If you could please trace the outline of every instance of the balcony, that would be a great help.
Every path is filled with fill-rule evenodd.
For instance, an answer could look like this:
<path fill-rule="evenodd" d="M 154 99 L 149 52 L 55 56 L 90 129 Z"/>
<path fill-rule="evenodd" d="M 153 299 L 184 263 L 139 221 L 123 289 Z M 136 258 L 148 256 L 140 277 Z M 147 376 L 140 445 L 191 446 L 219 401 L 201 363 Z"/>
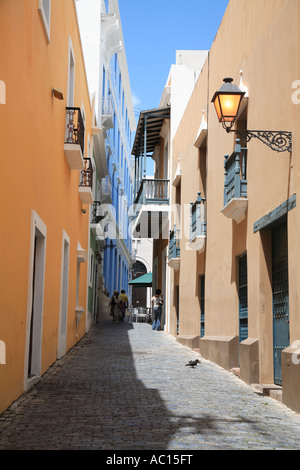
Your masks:
<path fill-rule="evenodd" d="M 192 201 L 190 204 L 190 240 L 187 245 L 189 249 L 197 250 L 199 254 L 204 251 L 206 243 L 206 199 L 201 197 L 201 192 L 198 192 L 197 200 L 193 203 Z"/>
<path fill-rule="evenodd" d="M 92 204 L 93 202 L 92 190 L 93 174 L 93 170 L 92 163 L 90 158 L 84 158 L 84 168 L 80 173 L 79 193 L 82 204 Z"/>
<path fill-rule="evenodd" d="M 109 175 L 107 175 L 107 176 L 101 179 L 101 200 L 102 204 L 104 203 L 108 204 L 112 204 L 112 184 Z"/>
<path fill-rule="evenodd" d="M 148 178 L 147 173 L 147 161 L 149 157 L 153 158 L 156 162 L 157 171 L 160 165 L 159 158 L 160 150 L 165 145 L 163 136 L 169 128 L 170 124 L 170 106 L 153 109 L 141 112 L 138 123 L 133 146 L 132 153 L 135 159 L 134 198 L 134 205 L 132 217 L 133 223 L 133 237 L 138 238 L 151 238 L 155 239 L 160 238 L 169 239 L 168 217 L 169 209 L 169 197 L 170 183 L 168 179 L 162 179 Z M 159 174 L 165 178 L 169 177 L 167 173 L 162 167 Z"/>
<path fill-rule="evenodd" d="M 163 232 L 165 235 L 168 228 L 169 196 L 169 180 L 165 179 L 143 179 L 135 200 L 136 216 L 133 228 L 133 236 L 136 238 L 151 238 L 158 239 Z"/>
<path fill-rule="evenodd" d="M 94 152 L 95 163 L 99 174 L 101 174 L 104 178 L 104 176 L 108 175 L 107 156 L 106 158 L 105 140 L 106 136 L 104 128 L 102 127 L 93 126 L 92 129 L 93 144 Z"/>
<path fill-rule="evenodd" d="M 248 203 L 247 196 L 247 181 L 246 177 L 247 155 L 247 148 L 242 148 L 239 139 L 237 139 L 235 149 L 231 156 L 225 155 L 225 160 L 224 165 L 225 171 L 224 194 L 224 206 L 221 212 L 227 217 L 233 219 L 236 223 L 240 223 L 245 217 Z"/>
<path fill-rule="evenodd" d="M 81 113 L 80 108 L 66 107 L 66 120 L 65 137 L 64 150 L 67 161 L 71 170 L 80 170 L 84 168 L 83 156 L 84 154 L 84 140 L 85 132 L 84 125 Z"/>
<path fill-rule="evenodd" d="M 170 233 L 169 238 L 169 256 L 168 265 L 172 268 L 176 270 L 178 270 L 180 266 L 180 256 L 179 235 L 180 230 L 176 228 L 176 225 L 174 225 L 173 229 Z"/>
<path fill-rule="evenodd" d="M 169 180 L 163 179 L 143 179 L 138 193 L 135 202 L 137 204 L 143 204 L 147 205 L 154 204 L 169 204 Z"/>
<path fill-rule="evenodd" d="M 116 54 L 122 50 L 122 45 L 120 27 L 118 19 L 116 14 L 101 14 L 101 42 L 103 42 L 103 50 L 105 51 L 106 59 L 107 63 L 109 63 L 112 56 Z"/>
<path fill-rule="evenodd" d="M 103 219 L 105 219 L 108 213 L 106 210 L 103 215 L 99 215 L 99 209 L 101 205 L 100 201 L 94 201 L 91 208 L 92 212 L 91 216 L 92 215 L 90 224 L 90 228 L 96 237 L 96 241 L 103 242 L 104 244 L 105 238 L 105 237 L 103 225 L 105 222 L 101 223 Z"/>
<path fill-rule="evenodd" d="M 114 111 L 113 110 L 113 106 L 112 97 L 113 96 L 109 95 L 108 96 L 104 96 L 102 99 L 102 104 L 101 121 L 102 125 L 104 128 L 106 130 L 110 129 L 114 127 L 113 118 Z"/>

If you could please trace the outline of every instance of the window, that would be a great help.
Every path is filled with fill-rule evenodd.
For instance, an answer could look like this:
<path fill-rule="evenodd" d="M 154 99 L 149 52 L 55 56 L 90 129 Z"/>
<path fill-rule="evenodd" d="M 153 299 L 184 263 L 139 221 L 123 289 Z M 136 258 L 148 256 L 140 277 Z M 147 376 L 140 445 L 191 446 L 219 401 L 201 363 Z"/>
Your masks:
<path fill-rule="evenodd" d="M 73 107 L 74 105 L 74 93 L 75 73 L 75 61 L 71 38 L 69 38 L 69 43 L 68 64 L 68 85 L 67 102 L 67 106 L 69 107 Z"/>
<path fill-rule="evenodd" d="M 6 346 L 4 342 L 0 340 L 0 364 L 6 364 Z"/>
<path fill-rule="evenodd" d="M 0 104 L 6 104 L 6 87 L 5 82 L 0 80 Z"/>
<path fill-rule="evenodd" d="M 93 287 L 94 273 L 94 252 L 91 248 L 90 251 L 90 258 L 89 275 L 89 286 L 92 287 Z"/>
<path fill-rule="evenodd" d="M 236 121 L 236 129 L 239 130 L 247 130 L 248 126 L 247 123 L 248 108 L 246 105 L 245 107 L 240 113 Z M 240 138 L 241 142 L 241 147 L 247 147 L 247 143 L 245 139 L 244 141 L 243 138 Z M 234 141 L 234 146 L 235 144 L 235 139 Z"/>
<path fill-rule="evenodd" d="M 58 346 L 57 357 L 60 358 L 65 354 L 66 350 L 67 321 L 68 305 L 68 298 L 69 276 L 69 261 L 70 243 L 70 239 L 66 232 L 63 230 L 62 242 L 61 259 L 61 268 L 60 291 L 60 299 L 59 322 L 59 327 Z"/>
<path fill-rule="evenodd" d="M 200 186 L 202 197 L 206 197 L 206 193 L 207 173 L 207 138 L 206 136 L 199 148 L 199 164 L 200 182 Z"/>
<path fill-rule="evenodd" d="M 51 7 L 51 0 L 39 0 L 39 5 L 38 9 L 42 22 L 47 42 L 50 43 L 50 27 Z"/>

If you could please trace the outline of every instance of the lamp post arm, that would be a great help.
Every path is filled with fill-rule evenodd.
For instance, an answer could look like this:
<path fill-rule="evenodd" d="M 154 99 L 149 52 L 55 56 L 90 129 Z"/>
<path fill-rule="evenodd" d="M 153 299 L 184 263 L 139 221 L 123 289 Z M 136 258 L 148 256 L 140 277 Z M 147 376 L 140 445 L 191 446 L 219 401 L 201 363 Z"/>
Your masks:
<path fill-rule="evenodd" d="M 253 137 L 258 139 L 274 151 L 281 152 L 287 151 L 292 152 L 292 133 L 287 131 L 266 131 L 260 130 L 256 131 L 250 130 L 238 130 L 227 128 L 226 129 L 227 132 L 235 132 L 239 137 L 242 141 L 249 142 Z"/>

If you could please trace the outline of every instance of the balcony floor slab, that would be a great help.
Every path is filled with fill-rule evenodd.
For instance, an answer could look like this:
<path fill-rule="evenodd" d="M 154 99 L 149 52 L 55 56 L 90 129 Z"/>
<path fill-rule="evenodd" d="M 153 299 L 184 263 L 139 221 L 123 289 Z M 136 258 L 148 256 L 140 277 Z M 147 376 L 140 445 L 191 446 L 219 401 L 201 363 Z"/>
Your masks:
<path fill-rule="evenodd" d="M 248 204 L 248 200 L 245 198 L 234 198 L 226 204 L 226 205 L 221 211 L 225 216 L 234 220 L 238 225 L 245 217 L 246 213 Z"/>
<path fill-rule="evenodd" d="M 168 239 L 169 237 L 169 205 L 150 204 L 152 205 L 144 205 L 140 207 L 139 213 L 137 217 L 134 222 L 133 229 L 133 236 L 136 238 L 151 238 L 156 239 L 161 236 Z"/>
<path fill-rule="evenodd" d="M 79 189 L 79 193 L 82 204 L 91 204 L 93 203 L 93 199 L 92 192 L 90 187 L 86 187 L 80 186 Z"/>
<path fill-rule="evenodd" d="M 187 244 L 187 248 L 193 250 L 197 250 L 199 254 L 200 253 L 204 251 L 206 244 L 206 235 L 200 235 L 202 236 L 197 236 L 188 243 Z"/>
<path fill-rule="evenodd" d="M 84 167 L 84 163 L 81 148 L 79 144 L 65 143 L 64 146 L 64 150 L 67 161 L 71 170 L 82 170 Z"/>

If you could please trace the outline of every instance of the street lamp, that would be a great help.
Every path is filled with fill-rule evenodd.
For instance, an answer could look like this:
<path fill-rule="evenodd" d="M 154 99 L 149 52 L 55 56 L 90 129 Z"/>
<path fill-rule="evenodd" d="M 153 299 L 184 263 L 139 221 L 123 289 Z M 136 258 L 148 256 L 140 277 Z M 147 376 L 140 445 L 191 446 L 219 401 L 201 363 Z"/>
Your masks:
<path fill-rule="evenodd" d="M 219 122 L 221 122 L 224 129 L 228 132 L 235 132 L 243 140 L 247 142 L 251 140 L 252 137 L 257 138 L 273 150 L 279 152 L 287 151 L 292 152 L 292 133 L 285 131 L 262 131 L 240 130 L 232 129 L 238 114 L 242 100 L 246 92 L 241 91 L 236 85 L 232 84 L 233 78 L 225 78 L 224 82 L 219 91 L 215 92 L 212 101 L 215 107 Z"/>

